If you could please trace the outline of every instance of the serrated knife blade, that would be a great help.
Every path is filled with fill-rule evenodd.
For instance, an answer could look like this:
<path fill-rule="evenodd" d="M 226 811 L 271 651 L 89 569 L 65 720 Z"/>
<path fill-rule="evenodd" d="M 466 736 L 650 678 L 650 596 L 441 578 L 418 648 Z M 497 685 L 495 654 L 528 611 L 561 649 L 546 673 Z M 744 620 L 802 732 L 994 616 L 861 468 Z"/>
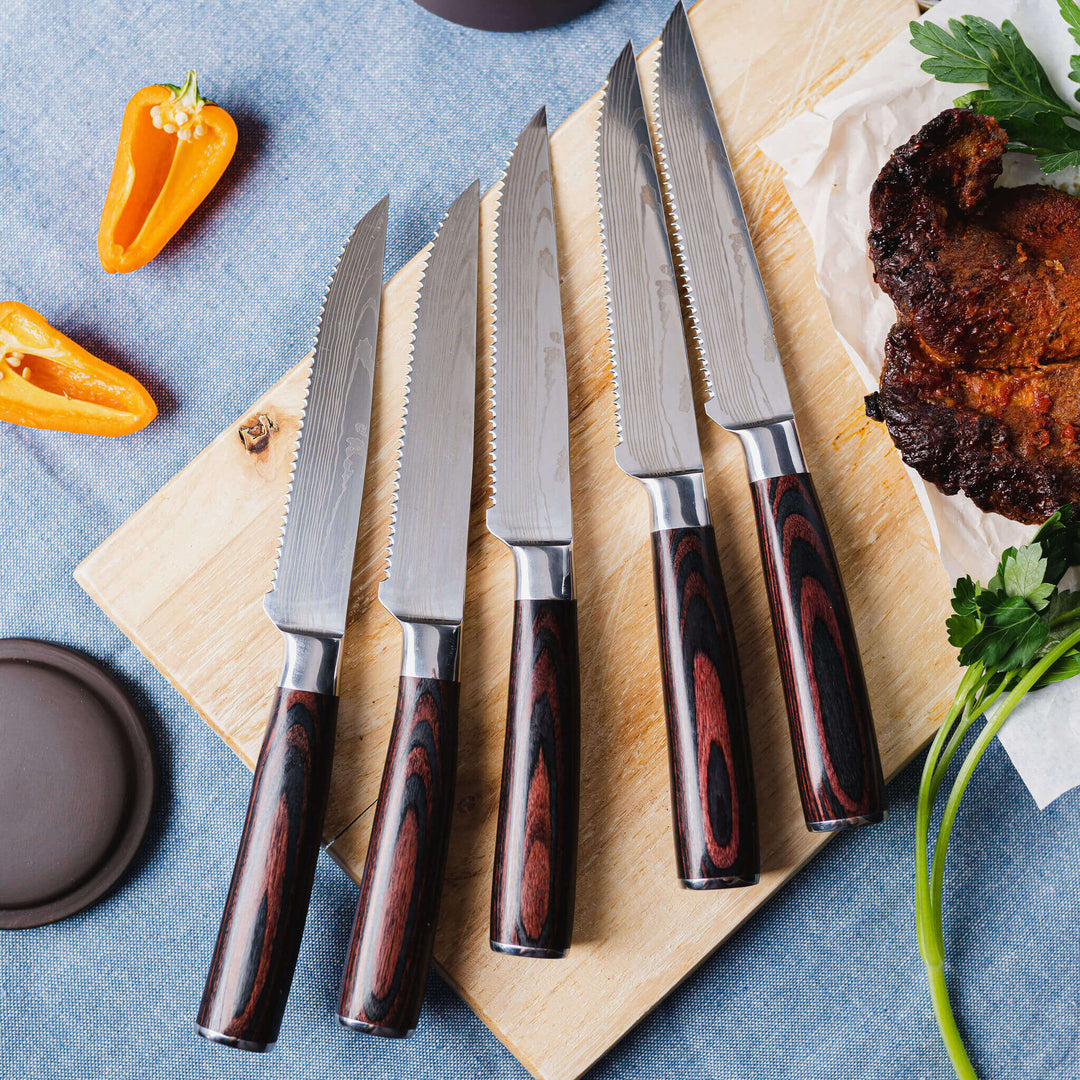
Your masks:
<path fill-rule="evenodd" d="M 671 257 L 664 210 L 632 44 L 628 43 L 610 72 L 602 97 L 597 150 L 598 190 L 619 438 L 615 460 L 624 471 L 642 480 L 651 500 L 653 559 L 661 666 L 667 722 L 677 863 L 680 880 L 688 888 L 709 889 L 755 884 L 760 870 L 755 799 L 744 698 L 731 619 L 723 584 L 706 494 L 680 303 Z"/>
<path fill-rule="evenodd" d="M 332 767 L 337 710 L 337 676 L 340 641 L 344 633 L 365 470 L 383 271 L 388 203 L 384 198 L 357 224 L 337 264 L 323 306 L 274 586 L 263 605 L 285 641 L 285 662 L 256 767 L 239 849 L 197 1020 L 197 1032 L 210 1040 L 250 1051 L 265 1051 L 276 1041 L 295 968 L 320 848 Z"/>
<path fill-rule="evenodd" d="M 456 774 L 459 646 L 463 608 L 473 463 L 479 225 L 479 184 L 474 182 L 451 206 L 431 248 L 421 283 L 410 366 L 387 575 L 380 587 L 380 600 L 399 621 L 404 636 L 397 704 L 339 996 L 338 1019 L 348 1029 L 389 1037 L 407 1035 L 417 1024 L 429 968 L 449 839 Z"/>
<path fill-rule="evenodd" d="M 475 390 L 479 185 L 475 182 L 452 204 L 434 240 L 421 280 L 411 354 L 408 387 L 399 453 L 386 575 L 378 590 L 381 602 L 398 619 L 450 624 L 462 621 L 471 488 Z"/>
<path fill-rule="evenodd" d="M 807 827 L 815 831 L 829 831 L 884 820 L 885 806 L 881 766 L 857 642 L 831 539 L 802 453 L 767 300 L 738 191 L 687 15 L 680 1 L 671 14 L 661 38 L 655 100 L 661 163 L 685 303 L 709 384 L 708 417 L 738 434 L 745 452 L 802 803 Z"/>
<path fill-rule="evenodd" d="M 505 172 L 497 219 L 494 320 L 492 460 L 493 470 L 493 504 L 487 512 L 488 529 L 506 543 L 569 543 L 572 538 L 567 383 L 546 109 L 541 109 L 519 135 Z"/>
<path fill-rule="evenodd" d="M 793 413 L 764 288 L 752 246 L 746 219 L 685 11 L 680 3 L 664 27 L 655 93 L 660 174 L 670 200 L 676 256 L 685 285 L 685 298 L 709 390 L 706 412 L 715 422 L 731 430 L 792 418 Z"/>
<path fill-rule="evenodd" d="M 519 135 L 504 175 L 497 217 L 494 323 L 492 460 L 494 505 L 487 512 L 488 529 L 510 546 L 515 562 L 515 611 L 508 684 L 507 728 L 496 840 L 489 941 L 493 950 L 511 955 L 547 958 L 562 957 L 570 947 L 574 912 L 578 815 L 580 705 L 576 604 L 573 585 L 567 381 L 546 109 L 541 109 Z"/>
<path fill-rule="evenodd" d="M 615 378 L 616 412 L 620 440 L 615 459 L 626 472 L 639 478 L 702 470 L 682 315 L 663 207 L 633 47 L 629 42 L 609 73 L 603 97 L 597 156 L 611 351 Z"/>
<path fill-rule="evenodd" d="M 280 630 L 342 636 L 345 626 L 368 443 L 375 357 L 381 299 L 388 203 L 386 197 L 357 224 L 339 259 L 322 310 L 273 586 L 263 603 L 267 614 Z"/>

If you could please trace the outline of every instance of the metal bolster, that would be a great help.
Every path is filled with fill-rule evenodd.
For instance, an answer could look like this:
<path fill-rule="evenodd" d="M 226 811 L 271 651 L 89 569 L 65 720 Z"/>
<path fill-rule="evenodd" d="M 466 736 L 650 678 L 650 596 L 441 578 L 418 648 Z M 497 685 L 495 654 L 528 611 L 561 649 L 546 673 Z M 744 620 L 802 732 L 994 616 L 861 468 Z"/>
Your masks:
<path fill-rule="evenodd" d="M 449 624 L 399 620 L 403 633 L 401 677 L 428 678 L 456 682 L 459 678 L 460 648 L 460 624 Z"/>
<path fill-rule="evenodd" d="M 700 527 L 712 524 L 706 495 L 703 472 L 692 472 L 662 476 L 641 478 L 649 494 L 652 511 L 652 532 L 663 531 L 684 527 Z"/>
<path fill-rule="evenodd" d="M 284 631 L 285 655 L 280 684 L 282 688 L 299 690 L 328 695 L 336 697 L 340 660 L 340 637 L 320 636 Z"/>
<path fill-rule="evenodd" d="M 798 474 L 807 472 L 794 420 L 786 420 L 767 425 L 735 430 L 742 444 L 751 483 L 779 476 Z"/>
<path fill-rule="evenodd" d="M 522 545 L 510 545 L 514 557 L 516 572 L 516 599 L 521 600 L 540 600 L 549 599 L 574 600 L 572 561 L 572 548 L 570 544 L 544 544 Z"/>

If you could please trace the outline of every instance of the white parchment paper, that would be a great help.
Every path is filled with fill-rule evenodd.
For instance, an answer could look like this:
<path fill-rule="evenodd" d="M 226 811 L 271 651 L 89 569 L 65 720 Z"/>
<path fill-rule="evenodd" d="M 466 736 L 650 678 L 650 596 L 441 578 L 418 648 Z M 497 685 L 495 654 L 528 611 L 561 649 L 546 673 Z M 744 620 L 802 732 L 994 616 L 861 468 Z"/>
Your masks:
<path fill-rule="evenodd" d="M 784 184 L 813 241 L 819 286 L 851 361 L 870 390 L 877 387 L 886 335 L 897 317 L 891 301 L 875 286 L 866 247 L 870 187 L 891 152 L 971 86 L 939 83 L 919 68 L 925 56 L 913 49 L 906 31 L 860 71 L 823 99 L 813 111 L 799 116 L 759 144 L 764 153 L 785 168 Z M 1080 782 L 1080 677 L 1031 694 L 1001 729 L 1000 739 L 1040 809 Z M 968 573 L 985 582 L 992 574 L 1002 548 L 1027 542 L 1034 530 L 993 514 L 982 513 L 964 495 L 946 496 L 909 471 L 948 575 L 953 578 Z M 1067 79 L 1070 52 L 1076 49 L 1058 12 L 1056 0 L 944 0 L 923 17 L 939 25 L 970 13 L 998 22 L 1010 18 L 1046 68 L 1062 97 L 1070 102 L 1077 87 Z M 1007 154 L 1002 184 L 1047 182 L 1031 157 Z M 1077 190 L 1077 170 L 1067 170 L 1050 178 L 1055 185 Z"/>

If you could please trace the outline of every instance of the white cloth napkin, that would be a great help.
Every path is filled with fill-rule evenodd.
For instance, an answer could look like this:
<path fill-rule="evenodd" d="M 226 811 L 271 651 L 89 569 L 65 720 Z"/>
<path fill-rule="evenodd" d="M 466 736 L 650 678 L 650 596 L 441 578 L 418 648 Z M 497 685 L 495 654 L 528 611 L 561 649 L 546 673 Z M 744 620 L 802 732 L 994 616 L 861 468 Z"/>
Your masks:
<path fill-rule="evenodd" d="M 784 184 L 813 241 L 818 281 L 832 320 L 852 362 L 870 390 L 877 387 L 886 335 L 896 318 L 892 302 L 874 285 L 866 246 L 869 190 L 891 152 L 971 86 L 939 83 L 919 67 L 925 56 L 914 49 L 906 31 L 809 112 L 797 117 L 759 144 L 762 151 L 785 169 Z M 1030 695 L 1001 729 L 1000 739 L 1040 809 L 1080 782 L 1080 681 L 1074 679 Z M 1034 530 L 993 514 L 982 513 L 963 495 L 947 497 L 908 470 L 947 572 L 952 578 L 968 572 L 983 582 L 992 575 L 1002 548 L 1027 542 Z M 1010 18 L 1046 69 L 1062 98 L 1071 102 L 1077 86 L 1068 80 L 1069 54 L 1077 49 L 1059 15 L 1056 0 L 944 0 L 923 17 L 943 27 L 948 19 L 974 13 L 997 23 Z M 1002 184 L 1046 182 L 1032 157 L 1007 154 Z M 1053 184 L 1075 191 L 1078 186 L 1078 169 L 1055 174 Z"/>

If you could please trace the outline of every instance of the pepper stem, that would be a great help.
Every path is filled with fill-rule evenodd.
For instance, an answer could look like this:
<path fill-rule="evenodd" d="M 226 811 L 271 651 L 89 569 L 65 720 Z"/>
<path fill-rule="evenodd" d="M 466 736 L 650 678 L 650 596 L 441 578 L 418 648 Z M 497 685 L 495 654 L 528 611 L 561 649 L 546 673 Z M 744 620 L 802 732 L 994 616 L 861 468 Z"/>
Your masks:
<path fill-rule="evenodd" d="M 183 84 L 179 87 L 171 86 L 174 97 L 174 103 L 184 110 L 193 113 L 201 106 L 210 103 L 198 93 L 197 76 L 195 70 L 188 70 Z"/>

